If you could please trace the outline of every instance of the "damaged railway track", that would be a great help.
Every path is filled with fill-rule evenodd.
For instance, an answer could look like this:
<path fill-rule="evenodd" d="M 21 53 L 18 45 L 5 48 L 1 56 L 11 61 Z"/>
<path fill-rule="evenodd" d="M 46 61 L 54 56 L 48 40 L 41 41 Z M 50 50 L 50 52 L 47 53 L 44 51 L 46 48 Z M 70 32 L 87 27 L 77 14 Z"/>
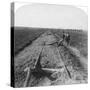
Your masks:
<path fill-rule="evenodd" d="M 18 87 L 38 86 L 55 85 L 67 84 L 80 83 L 86 83 L 87 81 L 87 70 L 84 69 L 84 67 L 81 62 L 79 56 L 75 55 L 74 51 L 68 47 L 71 47 L 69 46 L 62 45 L 60 46 L 57 45 L 57 37 L 51 32 L 47 32 L 43 34 L 38 38 L 29 46 L 27 47 L 22 51 L 14 58 L 15 64 L 15 86 Z"/>

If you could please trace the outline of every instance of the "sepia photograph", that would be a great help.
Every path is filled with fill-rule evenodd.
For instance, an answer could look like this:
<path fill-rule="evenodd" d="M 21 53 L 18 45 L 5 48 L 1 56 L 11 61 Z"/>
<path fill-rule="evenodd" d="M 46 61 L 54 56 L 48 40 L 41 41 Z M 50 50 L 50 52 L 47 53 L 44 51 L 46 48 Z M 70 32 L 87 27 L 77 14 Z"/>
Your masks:
<path fill-rule="evenodd" d="M 62 5 L 34 3 L 12 3 L 11 6 L 11 32 L 13 32 L 13 34 L 11 38 L 13 37 L 12 47 L 13 51 L 13 55 L 11 55 L 11 79 L 11 86 L 16 87 L 14 88 L 23 87 L 34 87 L 47 86 L 62 85 L 83 84 L 87 84 L 88 82 L 88 15 L 85 11 L 78 7 L 70 5 Z"/>

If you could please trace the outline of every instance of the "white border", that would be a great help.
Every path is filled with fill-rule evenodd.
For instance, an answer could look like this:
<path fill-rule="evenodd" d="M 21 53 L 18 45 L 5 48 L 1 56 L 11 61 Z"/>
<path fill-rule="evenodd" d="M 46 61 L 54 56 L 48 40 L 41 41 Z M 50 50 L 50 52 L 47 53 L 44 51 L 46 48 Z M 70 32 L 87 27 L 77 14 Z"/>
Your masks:
<path fill-rule="evenodd" d="M 11 90 L 14 89 L 9 86 L 10 74 L 10 2 L 15 1 L 17 0 L 1 0 L 0 3 L 0 43 L 1 41 L 0 46 L 0 90 Z M 90 0 L 24 0 L 20 1 L 22 0 L 18 0 L 16 1 L 23 2 L 28 2 L 43 3 L 56 4 L 60 4 L 75 5 L 84 6 L 88 6 L 88 10 L 90 7 L 89 8 Z M 85 84 L 69 85 L 65 85 L 46 87 L 37 87 L 29 88 L 26 89 L 28 89 L 35 90 L 40 90 L 44 89 L 43 90 L 49 89 L 56 90 L 54 89 L 61 90 L 90 90 L 90 82 L 89 84 Z M 89 13 L 90 15 L 90 12 L 88 12 L 88 17 L 89 15 L 90 17 Z M 23 89 L 23 90 L 27 90 L 25 89 L 27 88 L 24 88 Z M 90 28 L 89 26 L 88 33 Z M 90 35 L 88 35 L 88 39 L 89 37 Z M 88 26 L 90 24 L 89 22 Z M 89 67 L 90 69 L 90 64 Z M 89 44 L 88 46 L 90 46 Z"/>

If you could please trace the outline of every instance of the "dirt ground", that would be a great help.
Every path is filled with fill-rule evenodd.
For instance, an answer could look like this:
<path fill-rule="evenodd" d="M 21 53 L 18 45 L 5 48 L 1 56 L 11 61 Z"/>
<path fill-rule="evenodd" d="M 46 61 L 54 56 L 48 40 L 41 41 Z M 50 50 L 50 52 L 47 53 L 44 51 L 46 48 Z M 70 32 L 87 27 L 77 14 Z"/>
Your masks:
<path fill-rule="evenodd" d="M 56 69 L 59 71 L 54 73 L 53 73 L 49 76 L 47 76 L 47 74 L 44 75 L 38 72 L 37 73 L 33 73 L 31 74 L 31 78 L 28 82 L 28 87 L 39 86 L 44 86 L 57 85 L 72 84 L 87 83 L 88 76 L 87 76 L 88 71 L 87 66 L 87 58 L 82 55 L 80 51 L 80 50 L 75 47 L 68 45 L 69 46 L 64 45 L 57 47 L 57 44 L 55 43 L 54 42 L 58 41 L 57 40 L 56 36 L 51 32 L 47 31 L 38 38 L 30 45 L 23 50 L 16 56 L 14 57 L 15 65 L 15 87 L 23 87 L 27 76 L 27 72 L 24 71 L 26 67 L 30 67 L 30 68 L 34 67 L 35 63 L 38 59 L 41 52 L 41 54 L 40 63 L 42 68 Z M 51 77 L 55 78 L 55 80 L 52 80 Z M 53 43 L 55 44 L 52 44 Z"/>

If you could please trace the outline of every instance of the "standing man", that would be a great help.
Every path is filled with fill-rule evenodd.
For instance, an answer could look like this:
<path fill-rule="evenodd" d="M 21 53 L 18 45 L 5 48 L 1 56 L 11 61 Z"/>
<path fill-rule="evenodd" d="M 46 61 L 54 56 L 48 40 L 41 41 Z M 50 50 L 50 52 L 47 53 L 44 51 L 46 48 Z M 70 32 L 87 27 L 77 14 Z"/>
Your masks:
<path fill-rule="evenodd" d="M 68 33 L 63 32 L 63 39 L 58 42 L 58 46 L 63 45 L 69 45 L 70 43 L 70 34 Z"/>
<path fill-rule="evenodd" d="M 68 33 L 63 33 L 63 37 L 64 43 L 65 41 L 68 46 L 70 43 L 70 34 Z"/>

